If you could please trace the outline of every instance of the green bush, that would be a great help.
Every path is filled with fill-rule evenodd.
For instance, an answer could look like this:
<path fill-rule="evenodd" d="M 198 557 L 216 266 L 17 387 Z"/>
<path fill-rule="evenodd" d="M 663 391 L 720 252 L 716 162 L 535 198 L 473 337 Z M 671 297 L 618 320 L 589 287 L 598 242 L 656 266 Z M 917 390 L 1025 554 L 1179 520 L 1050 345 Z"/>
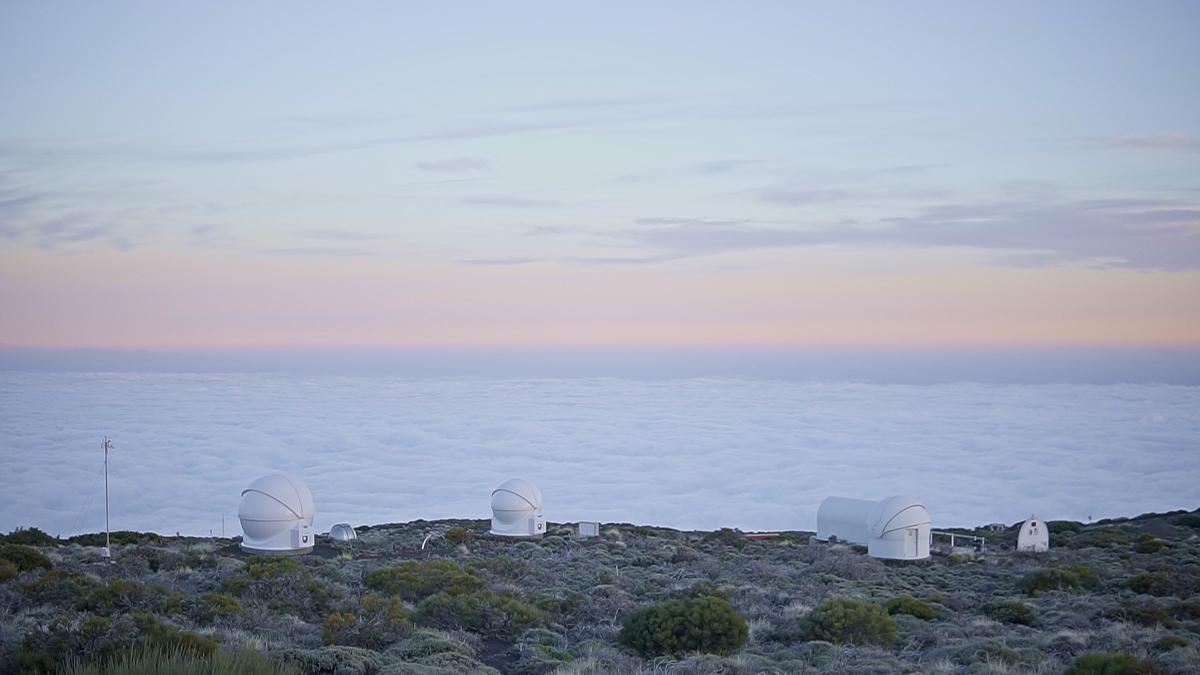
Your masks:
<path fill-rule="evenodd" d="M 88 611 L 103 615 L 108 615 L 120 611 L 128 611 L 142 604 L 147 595 L 146 589 L 142 584 L 122 579 L 114 579 L 105 584 L 98 584 L 91 586 L 89 591 L 76 602 L 76 608 L 81 610 Z"/>
<path fill-rule="evenodd" d="M 819 640 L 840 644 L 890 646 L 895 642 L 897 630 L 895 622 L 881 606 L 849 598 L 834 598 L 822 602 L 801 621 L 800 632 L 806 641 Z"/>
<path fill-rule="evenodd" d="M 1175 518 L 1171 521 L 1174 525 L 1200 529 L 1200 514 L 1187 514 Z"/>
<path fill-rule="evenodd" d="M 52 568 L 52 563 L 48 558 L 36 550 L 26 546 L 13 544 L 0 545 L 0 560 L 5 560 L 16 566 L 19 571 L 24 571 L 41 568 L 48 570 Z"/>
<path fill-rule="evenodd" d="M 1171 595 L 1171 582 L 1170 578 L 1162 574 L 1146 573 L 1141 573 L 1130 578 L 1127 584 L 1130 589 L 1137 593 L 1158 596 Z"/>
<path fill-rule="evenodd" d="M 1134 551 L 1138 553 L 1149 554 L 1159 552 L 1166 548 L 1166 543 L 1150 534 L 1143 534 L 1134 546 Z"/>
<path fill-rule="evenodd" d="M 467 529 L 463 527 L 454 527 L 447 531 L 444 538 L 450 543 L 456 545 L 464 545 L 469 543 L 473 537 L 472 533 Z"/>
<path fill-rule="evenodd" d="M 151 532 L 121 531 L 112 531 L 108 540 L 114 546 L 144 543 L 159 544 L 163 543 L 167 540 L 161 535 Z M 102 532 L 71 536 L 66 542 L 91 547 L 102 547 L 106 545 L 106 534 Z"/>
<path fill-rule="evenodd" d="M 1185 648 L 1190 644 L 1188 640 L 1176 635 L 1167 635 L 1157 640 L 1154 644 L 1155 648 L 1161 651 L 1168 651 L 1181 648 Z"/>
<path fill-rule="evenodd" d="M 1018 583 L 1019 588 L 1028 595 L 1034 596 L 1042 592 L 1057 590 L 1077 590 L 1086 588 L 1090 589 L 1099 586 L 1101 580 L 1091 569 L 1084 565 L 1074 565 L 1069 567 L 1043 569 L 1032 572 L 1024 576 Z"/>
<path fill-rule="evenodd" d="M 398 566 L 373 570 L 364 576 L 364 585 L 368 588 L 387 595 L 398 595 L 407 601 L 418 601 L 444 591 L 453 594 L 469 593 L 483 589 L 488 585 L 485 580 L 464 569 L 456 563 L 445 560 L 428 560 L 420 562 L 405 562 Z"/>
<path fill-rule="evenodd" d="M 57 538 L 52 537 L 38 528 L 34 527 L 27 529 L 19 527 L 7 535 L 0 535 L 0 541 L 12 544 L 16 544 L 30 546 L 40 546 L 47 547 L 58 546 L 60 542 Z"/>
<path fill-rule="evenodd" d="M 1127 622 L 1149 627 L 1164 626 L 1169 628 L 1175 627 L 1177 623 L 1170 608 L 1153 602 L 1134 602 L 1130 603 L 1123 603 L 1119 608 L 1107 613 L 1108 617 L 1114 620 Z"/>
<path fill-rule="evenodd" d="M 1015 601 L 991 603 L 983 607 L 983 611 L 985 615 L 994 620 L 1004 623 L 1032 626 L 1037 623 L 1037 615 L 1035 610 L 1027 604 Z"/>
<path fill-rule="evenodd" d="M 174 675 L 295 675 L 297 670 L 276 664 L 266 657 L 249 650 L 234 653 L 219 651 L 207 656 L 200 656 L 182 649 L 147 649 L 124 653 L 97 664 L 86 665 L 70 664 L 62 671 L 64 675 L 157 675 L 167 673 Z"/>
<path fill-rule="evenodd" d="M 272 611 L 279 613 L 293 613 L 310 622 L 318 622 L 327 613 L 329 605 L 338 595 L 327 585 L 314 577 L 298 562 L 292 558 L 279 556 L 257 556 L 249 559 L 245 568 L 241 574 L 225 581 L 224 590 L 243 599 L 255 599 L 265 602 Z"/>
<path fill-rule="evenodd" d="M 236 615 L 242 612 L 241 604 L 233 597 L 222 594 L 207 594 L 201 598 L 198 604 L 198 613 L 201 619 L 210 623 L 218 619 Z"/>
<path fill-rule="evenodd" d="M 730 654 L 744 645 L 748 636 L 748 626 L 745 620 L 725 598 L 710 596 L 664 601 L 641 610 L 627 617 L 617 639 L 620 644 L 630 647 L 644 656 L 678 655 L 697 651 L 722 655 Z"/>
<path fill-rule="evenodd" d="M 444 591 L 429 596 L 418 605 L 416 617 L 418 623 L 444 628 L 460 628 L 487 635 L 512 637 L 530 628 L 542 625 L 545 619 L 542 611 L 513 597 L 499 594 L 488 588 L 467 593 Z"/>
<path fill-rule="evenodd" d="M 403 638 L 412 632 L 412 624 L 408 612 L 399 596 L 384 600 L 374 595 L 368 595 L 363 597 L 356 612 L 334 612 L 327 617 L 323 625 L 323 638 L 326 644 L 335 644 L 361 647 L 378 650 Z"/>
<path fill-rule="evenodd" d="M 1103 548 L 1128 545 L 1132 540 L 1130 534 L 1127 530 L 1110 527 L 1084 531 L 1071 539 L 1070 545 L 1074 548 L 1096 547 Z"/>
<path fill-rule="evenodd" d="M 1072 667 L 1068 668 L 1063 675 L 1135 675 L 1148 674 L 1156 672 L 1152 665 L 1125 653 L 1093 653 L 1080 656 L 1076 659 Z"/>
<path fill-rule="evenodd" d="M 12 562 L 5 560 L 0 560 L 0 584 L 11 580 L 15 578 L 19 575 L 19 568 Z"/>
<path fill-rule="evenodd" d="M 81 599 L 89 596 L 94 588 L 101 584 L 82 573 L 57 569 L 51 569 L 40 577 L 27 583 L 19 584 L 22 591 L 34 602 L 40 604 L 69 605 L 74 607 Z"/>
<path fill-rule="evenodd" d="M 884 608 L 890 615 L 903 614 L 909 615 L 926 621 L 934 619 L 936 615 L 935 609 L 929 604 L 918 599 L 907 596 L 899 596 L 889 600 L 884 604 Z"/>
<path fill-rule="evenodd" d="M 346 646 L 327 646 L 319 649 L 288 649 L 276 654 L 278 661 L 287 666 L 294 668 L 307 675 L 322 675 L 326 674 L 347 675 L 370 675 L 379 672 L 386 660 L 377 652 L 363 648 Z"/>
<path fill-rule="evenodd" d="M 177 651 L 205 658 L 211 657 L 216 650 L 217 644 L 215 640 L 168 624 L 160 623 L 154 615 L 145 612 L 133 611 L 132 616 L 142 636 L 141 643 L 145 648 L 172 652 Z"/>

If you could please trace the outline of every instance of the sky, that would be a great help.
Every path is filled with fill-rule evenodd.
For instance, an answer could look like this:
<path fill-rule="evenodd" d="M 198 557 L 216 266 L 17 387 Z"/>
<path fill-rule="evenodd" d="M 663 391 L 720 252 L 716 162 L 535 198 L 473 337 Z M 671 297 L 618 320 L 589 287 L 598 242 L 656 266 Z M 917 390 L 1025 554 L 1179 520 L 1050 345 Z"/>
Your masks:
<path fill-rule="evenodd" d="M 18 361 L 40 350 L 378 349 L 411 347 L 733 349 L 1135 349 L 1184 363 L 1200 348 L 1200 7 L 1197 3 L 798 3 L 614 2 L 591 6 L 556 3 L 294 3 L 64 2 L 0 4 L 0 344 Z"/>

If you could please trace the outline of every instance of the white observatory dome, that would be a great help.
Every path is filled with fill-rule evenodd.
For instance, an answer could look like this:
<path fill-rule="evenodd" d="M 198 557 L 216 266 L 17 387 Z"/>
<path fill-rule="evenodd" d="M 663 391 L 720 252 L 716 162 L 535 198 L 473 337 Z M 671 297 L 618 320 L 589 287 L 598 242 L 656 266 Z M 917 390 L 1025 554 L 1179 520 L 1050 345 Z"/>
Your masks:
<path fill-rule="evenodd" d="M 1044 521 L 1040 521 L 1037 516 L 1032 516 L 1022 524 L 1018 534 L 1017 551 L 1044 552 L 1049 551 L 1049 530 L 1047 525 Z"/>
<path fill-rule="evenodd" d="M 241 547 L 245 551 L 259 553 L 294 554 L 309 553 L 313 548 L 315 536 L 312 525 L 315 514 L 315 505 L 312 494 L 305 484 L 296 477 L 282 474 L 271 474 L 258 479 L 243 491 L 239 511 L 239 518 L 244 535 Z"/>
<path fill-rule="evenodd" d="M 508 537 L 539 537 L 545 533 L 545 521 L 542 509 L 542 496 L 540 490 L 532 483 L 522 479 L 510 479 L 493 491 L 491 496 L 492 518 L 491 534 Z"/>
<path fill-rule="evenodd" d="M 336 541 L 349 541 L 357 539 L 357 534 L 353 527 L 348 523 L 338 523 L 333 525 L 329 534 L 330 538 Z"/>

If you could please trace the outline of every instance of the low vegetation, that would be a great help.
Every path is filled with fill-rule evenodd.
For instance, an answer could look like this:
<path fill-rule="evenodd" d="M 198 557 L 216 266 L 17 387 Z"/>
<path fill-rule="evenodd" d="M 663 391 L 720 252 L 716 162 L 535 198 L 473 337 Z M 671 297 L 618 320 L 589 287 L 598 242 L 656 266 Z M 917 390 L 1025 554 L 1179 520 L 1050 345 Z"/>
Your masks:
<path fill-rule="evenodd" d="M 713 596 L 706 596 L 664 601 L 638 611 L 628 616 L 617 638 L 618 642 L 633 649 L 643 656 L 650 657 L 698 652 L 722 655 L 730 654 L 745 644 L 748 633 L 747 622 L 725 598 Z"/>
<path fill-rule="evenodd" d="M 96 547 L 103 535 L 57 538 L 34 529 L 17 530 L 0 540 L 0 674 L 172 672 L 421 675 L 728 673 L 1193 673 L 1200 658 L 1200 513 L 1175 512 L 1087 524 L 1050 520 L 1052 549 L 1044 554 L 1015 553 L 1016 526 L 973 531 L 988 536 L 987 551 L 966 558 L 939 551 L 927 562 L 897 563 L 872 559 L 853 546 L 814 542 L 802 531 L 753 542 L 737 531 L 693 532 L 620 524 L 605 525 L 599 538 L 579 539 L 570 525 L 553 525 L 541 540 L 515 542 L 490 537 L 486 521 L 421 521 L 363 527 L 353 544 L 320 540 L 315 554 L 293 558 L 245 555 L 229 540 L 121 533 L 114 539 L 112 563 L 103 562 Z"/>

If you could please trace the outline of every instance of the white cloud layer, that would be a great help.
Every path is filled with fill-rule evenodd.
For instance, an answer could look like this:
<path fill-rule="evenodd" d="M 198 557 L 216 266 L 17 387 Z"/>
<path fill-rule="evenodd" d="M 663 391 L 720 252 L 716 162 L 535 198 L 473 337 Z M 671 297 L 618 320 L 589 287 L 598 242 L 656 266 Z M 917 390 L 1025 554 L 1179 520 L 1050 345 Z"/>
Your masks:
<path fill-rule="evenodd" d="M 1200 506 L 1200 387 L 1161 385 L 890 385 L 706 379 L 651 381 L 604 379 L 524 380 L 473 378 L 408 379 L 328 376 L 125 374 L 0 374 L 0 530 L 29 525 L 64 534 L 103 529 L 102 435 L 115 439 L 110 468 L 114 528 L 219 535 L 224 514 L 226 534 L 239 534 L 236 515 L 240 489 L 265 472 L 289 470 L 305 478 L 316 497 L 319 531 L 340 520 L 359 524 L 453 517 L 486 518 L 491 488 L 514 475 L 540 484 L 550 521 L 624 521 L 686 528 L 813 529 L 818 503 L 827 495 L 875 498 L 903 492 L 927 501 L 937 526 L 1011 522 L 1035 513 L 1048 519 L 1116 516 Z"/>

